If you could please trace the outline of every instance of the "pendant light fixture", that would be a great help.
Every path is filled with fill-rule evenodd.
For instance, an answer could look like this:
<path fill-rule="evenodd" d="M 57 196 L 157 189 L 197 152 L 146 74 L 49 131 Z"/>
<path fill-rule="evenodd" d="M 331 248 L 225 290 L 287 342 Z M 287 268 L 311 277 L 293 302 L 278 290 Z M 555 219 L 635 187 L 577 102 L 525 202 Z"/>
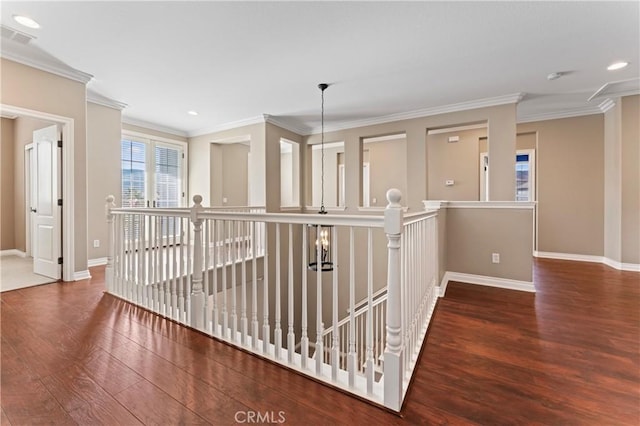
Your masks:
<path fill-rule="evenodd" d="M 309 263 L 308 268 L 314 271 L 318 270 L 319 263 L 321 271 L 332 271 L 333 267 L 331 247 L 332 231 L 333 226 L 329 225 L 318 225 L 310 224 L 308 227 L 309 240 L 308 255 Z M 321 91 L 321 204 L 319 214 L 325 215 L 327 212 L 324 205 L 324 161 L 325 157 L 324 152 L 324 91 L 328 88 L 328 84 L 324 83 L 320 83 L 318 87 Z"/>

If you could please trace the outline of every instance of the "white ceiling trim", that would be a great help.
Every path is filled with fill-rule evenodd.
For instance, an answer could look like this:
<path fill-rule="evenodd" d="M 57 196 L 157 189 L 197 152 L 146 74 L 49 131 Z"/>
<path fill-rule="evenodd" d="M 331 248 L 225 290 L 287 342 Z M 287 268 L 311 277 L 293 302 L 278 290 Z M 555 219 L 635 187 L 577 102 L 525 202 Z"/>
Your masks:
<path fill-rule="evenodd" d="M 509 104 L 520 102 L 524 97 L 526 93 L 517 93 L 494 97 L 429 108 L 400 113 L 373 118 L 353 121 L 334 126 L 327 126 L 325 123 L 325 132 L 329 132 L 381 124 L 392 122 L 425 117 L 442 114 Z M 314 128 L 310 134 L 316 133 L 320 132 L 320 128 Z"/>
<path fill-rule="evenodd" d="M 406 139 L 406 132 L 402 132 L 402 133 L 383 136 L 362 138 L 364 139 L 362 140 L 363 144 L 382 142 L 394 140 Z"/>
<path fill-rule="evenodd" d="M 608 98 L 598 105 L 598 106 L 602 113 L 606 113 L 609 110 L 614 107 L 616 103 L 612 100 L 613 99 Z"/>
<path fill-rule="evenodd" d="M 487 122 L 482 122 L 484 123 L 479 123 L 470 125 L 450 127 L 447 127 L 435 129 L 429 129 L 427 133 L 429 135 L 433 135 L 447 133 L 464 131 L 468 130 L 485 129 L 487 128 Z"/>
<path fill-rule="evenodd" d="M 114 109 L 120 110 L 120 111 L 127 107 L 127 104 L 122 102 L 117 101 L 97 93 L 90 90 L 87 90 L 86 98 L 87 96 L 87 102 L 90 102 L 96 104 Z"/>
<path fill-rule="evenodd" d="M 142 120 L 135 119 L 130 117 L 122 116 L 122 123 L 132 125 L 162 132 L 178 136 L 184 137 L 188 137 L 187 133 L 183 131 L 149 122 Z"/>
<path fill-rule="evenodd" d="M 195 131 L 186 133 L 188 137 L 192 137 L 204 135 L 218 132 L 242 127 L 255 124 L 265 123 L 267 120 L 267 115 L 265 114 L 256 116 L 245 119 L 205 128 Z"/>
<path fill-rule="evenodd" d="M 288 130 L 299 135 L 305 135 L 310 129 L 305 126 L 297 126 L 291 123 L 288 123 L 272 115 L 268 114 L 264 114 L 265 122 L 275 125 L 286 130 Z"/>
<path fill-rule="evenodd" d="M 47 72 L 76 81 L 86 84 L 94 77 L 92 75 L 73 68 L 59 61 L 48 54 L 42 54 L 38 55 L 34 53 L 33 49 L 37 49 L 42 52 L 39 48 L 18 43 L 10 39 L 3 39 L 2 48 L 0 56 L 6 59 Z"/>
<path fill-rule="evenodd" d="M 588 107 L 544 113 L 536 114 L 519 115 L 517 118 L 517 123 L 524 123 L 556 119 L 569 118 L 603 113 L 598 106 L 588 106 Z"/>

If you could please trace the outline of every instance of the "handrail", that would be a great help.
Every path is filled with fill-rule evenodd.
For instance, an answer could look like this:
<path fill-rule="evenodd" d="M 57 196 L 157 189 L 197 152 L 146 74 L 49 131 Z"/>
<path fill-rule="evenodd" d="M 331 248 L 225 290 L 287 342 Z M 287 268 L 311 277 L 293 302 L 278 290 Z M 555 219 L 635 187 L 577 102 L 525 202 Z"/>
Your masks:
<path fill-rule="evenodd" d="M 210 211 L 204 208 L 197 213 L 197 217 L 202 219 L 225 220 L 232 220 L 252 222 L 282 223 L 324 225 L 345 226 L 354 226 L 380 228 L 384 227 L 384 216 L 350 215 L 320 215 L 293 213 L 263 213 L 241 212 Z M 172 209 L 156 208 L 111 208 L 112 214 L 136 214 L 159 215 L 170 215 L 180 217 L 190 217 L 191 210 L 179 208 Z"/>

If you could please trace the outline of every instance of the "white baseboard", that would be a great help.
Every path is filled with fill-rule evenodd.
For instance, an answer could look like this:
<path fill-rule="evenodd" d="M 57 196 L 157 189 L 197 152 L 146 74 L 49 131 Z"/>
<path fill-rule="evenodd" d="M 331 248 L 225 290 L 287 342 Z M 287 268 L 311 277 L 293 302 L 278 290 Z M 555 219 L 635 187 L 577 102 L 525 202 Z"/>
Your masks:
<path fill-rule="evenodd" d="M 90 279 L 91 277 L 89 270 L 86 270 L 82 271 L 78 271 L 74 272 L 73 277 L 73 281 L 77 281 L 81 280 Z"/>
<path fill-rule="evenodd" d="M 619 270 L 636 272 L 640 272 L 640 264 L 622 263 L 605 257 L 602 262 L 606 265 Z"/>
<path fill-rule="evenodd" d="M 439 291 L 438 296 L 440 297 L 444 297 L 445 295 L 449 279 L 448 278 L 448 274 L 449 273 L 445 272 L 439 286 Z"/>
<path fill-rule="evenodd" d="M 522 291 L 529 292 L 536 292 L 533 282 L 508 279 L 504 278 L 479 275 L 462 273 L 447 271 L 444 276 L 440 288 L 441 297 L 444 296 L 449 281 L 453 281 L 499 288 Z"/>
<path fill-rule="evenodd" d="M 17 256 L 22 258 L 26 258 L 26 253 L 16 249 L 7 249 L 9 250 L 4 250 L 0 251 L 0 257 L 9 256 Z"/>
<path fill-rule="evenodd" d="M 88 262 L 88 267 L 102 266 L 107 264 L 107 257 L 100 257 L 102 258 L 89 259 Z"/>
<path fill-rule="evenodd" d="M 538 251 L 534 251 L 534 257 L 554 259 L 586 262 L 601 263 L 618 270 L 631 271 L 640 272 L 640 264 L 624 263 L 619 262 L 603 256 L 586 255 L 566 253 L 544 252 Z"/>

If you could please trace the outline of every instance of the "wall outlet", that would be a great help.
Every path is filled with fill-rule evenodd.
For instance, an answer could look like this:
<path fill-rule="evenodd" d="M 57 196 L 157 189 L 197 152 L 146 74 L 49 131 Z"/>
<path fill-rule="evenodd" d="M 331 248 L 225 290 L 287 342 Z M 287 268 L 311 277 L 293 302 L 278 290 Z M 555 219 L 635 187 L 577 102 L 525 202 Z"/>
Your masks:
<path fill-rule="evenodd" d="M 375 196 L 372 200 L 372 204 L 377 204 L 377 199 Z"/>
<path fill-rule="evenodd" d="M 447 179 L 445 182 L 445 186 L 453 186 L 455 182 L 453 179 Z"/>
<path fill-rule="evenodd" d="M 500 264 L 500 254 L 498 253 L 492 253 L 492 263 L 498 264 L 499 262 Z"/>
<path fill-rule="evenodd" d="M 97 240 L 97 239 L 93 241 L 93 247 L 95 248 L 99 248 L 100 246 L 100 240 Z"/>
<path fill-rule="evenodd" d="M 223 197 L 222 202 L 226 204 L 228 200 L 226 197 Z"/>

